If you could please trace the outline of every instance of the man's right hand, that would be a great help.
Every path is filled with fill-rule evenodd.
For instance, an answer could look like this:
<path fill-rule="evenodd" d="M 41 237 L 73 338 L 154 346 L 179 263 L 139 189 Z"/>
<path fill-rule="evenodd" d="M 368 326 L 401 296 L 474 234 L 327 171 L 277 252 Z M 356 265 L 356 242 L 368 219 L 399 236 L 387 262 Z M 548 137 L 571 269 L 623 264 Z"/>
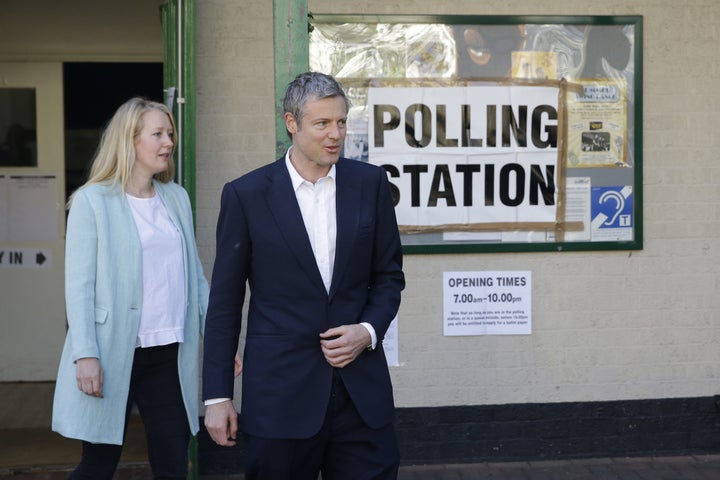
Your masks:
<path fill-rule="evenodd" d="M 219 445 L 228 447 L 236 445 L 236 440 L 238 428 L 237 415 L 231 400 L 227 400 L 219 403 L 208 405 L 205 410 L 205 418 L 204 422 L 207 430 L 213 440 Z"/>

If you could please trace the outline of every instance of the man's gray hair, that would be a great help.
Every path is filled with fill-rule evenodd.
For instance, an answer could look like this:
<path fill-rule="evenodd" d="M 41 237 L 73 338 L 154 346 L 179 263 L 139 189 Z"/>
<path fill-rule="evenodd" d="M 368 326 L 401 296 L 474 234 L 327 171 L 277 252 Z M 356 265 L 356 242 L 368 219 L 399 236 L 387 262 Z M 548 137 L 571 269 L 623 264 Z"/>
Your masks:
<path fill-rule="evenodd" d="M 340 97 L 344 100 L 346 108 L 346 112 L 350 110 L 351 102 L 347 97 L 342 87 L 332 76 L 317 72 L 307 72 L 297 75 L 293 81 L 287 86 L 283 102 L 284 113 L 291 113 L 295 118 L 299 125 L 304 114 L 304 106 L 309 99 L 321 99 L 333 97 Z M 288 135 L 293 138 L 288 130 Z"/>

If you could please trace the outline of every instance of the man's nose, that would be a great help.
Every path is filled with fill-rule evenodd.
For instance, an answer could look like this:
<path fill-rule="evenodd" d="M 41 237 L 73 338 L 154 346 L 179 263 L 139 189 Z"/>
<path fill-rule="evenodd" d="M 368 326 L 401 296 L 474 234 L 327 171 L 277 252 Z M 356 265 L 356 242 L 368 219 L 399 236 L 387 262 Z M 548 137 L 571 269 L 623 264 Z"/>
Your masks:
<path fill-rule="evenodd" d="M 331 125 L 328 134 L 329 137 L 334 139 L 338 139 L 342 137 L 342 133 L 343 129 L 339 124 L 336 123 Z"/>

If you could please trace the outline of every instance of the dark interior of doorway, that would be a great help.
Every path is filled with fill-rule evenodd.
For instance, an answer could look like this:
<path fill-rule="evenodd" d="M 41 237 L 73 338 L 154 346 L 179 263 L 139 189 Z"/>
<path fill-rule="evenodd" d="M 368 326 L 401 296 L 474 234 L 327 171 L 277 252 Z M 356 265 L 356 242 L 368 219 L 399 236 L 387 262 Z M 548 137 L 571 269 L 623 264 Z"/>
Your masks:
<path fill-rule="evenodd" d="M 71 194 L 86 181 L 90 165 L 104 127 L 119 106 L 131 97 L 138 96 L 157 101 L 163 101 L 163 63 L 133 63 L 71 62 L 63 64 L 65 153 L 66 197 Z"/>

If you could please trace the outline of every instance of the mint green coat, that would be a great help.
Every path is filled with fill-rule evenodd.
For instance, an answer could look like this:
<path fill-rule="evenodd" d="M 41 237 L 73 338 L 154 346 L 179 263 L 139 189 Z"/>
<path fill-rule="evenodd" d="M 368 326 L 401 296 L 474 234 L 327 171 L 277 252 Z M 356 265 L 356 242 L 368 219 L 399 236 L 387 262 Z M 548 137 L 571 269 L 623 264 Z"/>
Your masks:
<path fill-rule="evenodd" d="M 66 240 L 65 275 L 66 314 L 69 327 L 60 362 L 53 405 L 52 429 L 64 436 L 94 443 L 122 444 L 131 371 L 142 305 L 142 260 L 141 245 L 130 206 L 119 188 L 95 183 L 76 192 L 68 217 Z M 198 394 L 200 337 L 203 332 L 208 296 L 208 287 L 197 252 L 190 202 L 186 190 L 173 182 L 165 184 L 155 181 L 154 187 L 166 206 L 171 219 L 182 234 L 186 277 L 186 305 L 184 342 L 180 345 L 178 363 L 181 386 L 191 432 L 195 434 L 199 429 Z M 103 399 L 85 395 L 77 387 L 75 361 L 85 357 L 99 357 L 104 372 Z"/>

